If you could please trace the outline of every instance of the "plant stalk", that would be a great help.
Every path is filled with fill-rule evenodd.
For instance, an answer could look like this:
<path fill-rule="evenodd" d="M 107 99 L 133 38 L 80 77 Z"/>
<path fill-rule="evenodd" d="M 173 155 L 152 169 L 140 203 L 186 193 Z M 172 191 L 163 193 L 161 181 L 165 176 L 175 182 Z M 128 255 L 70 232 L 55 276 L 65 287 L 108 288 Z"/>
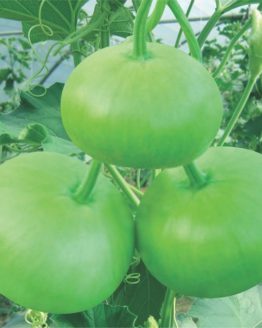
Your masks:
<path fill-rule="evenodd" d="M 143 0 L 138 9 L 137 15 L 135 20 L 134 29 L 134 37 L 133 50 L 133 54 L 135 58 L 143 60 L 147 58 L 147 47 L 146 43 L 147 37 L 147 32 L 146 27 L 148 14 L 152 3 L 152 0 Z"/>
<path fill-rule="evenodd" d="M 255 75 L 257 76 L 252 76 L 250 77 L 246 86 L 237 105 L 229 122 L 221 138 L 217 144 L 217 146 L 223 146 L 224 143 L 226 139 L 234 128 L 236 124 L 238 119 L 242 112 L 246 104 L 255 84 L 257 79 L 259 75 Z"/>
<path fill-rule="evenodd" d="M 167 289 L 164 300 L 162 305 L 161 314 L 161 321 L 160 328 L 173 328 L 174 318 L 174 304 L 175 294 L 173 290 L 167 288 Z"/>
<path fill-rule="evenodd" d="M 251 25 L 251 21 L 249 19 L 245 24 L 234 37 L 233 37 L 228 46 L 224 56 L 220 64 L 217 68 L 213 74 L 213 78 L 215 78 L 221 73 L 225 66 L 230 55 L 232 50 L 238 41 L 242 36 L 248 29 Z"/>
<path fill-rule="evenodd" d="M 139 205 L 140 201 L 138 197 L 136 195 L 131 189 L 128 184 L 116 168 L 115 166 L 107 164 L 105 164 L 106 167 L 110 173 L 114 180 L 125 194 L 133 205 L 136 207 Z"/>
<path fill-rule="evenodd" d="M 178 48 L 179 46 L 180 41 L 182 36 L 183 31 L 181 27 L 180 27 L 177 37 L 175 44 L 175 47 Z M 189 15 L 193 6 L 195 0 L 191 0 L 187 10 L 186 13 L 186 14 L 187 19 Z"/>
<path fill-rule="evenodd" d="M 192 163 L 188 164 L 183 167 L 191 183 L 191 186 L 195 188 L 200 188 L 206 184 L 207 183 L 207 179 L 205 173 L 202 172 L 193 161 Z"/>
<path fill-rule="evenodd" d="M 80 203 L 85 203 L 92 192 L 96 183 L 101 167 L 101 163 L 95 160 L 93 160 L 89 169 L 85 177 L 82 182 L 79 186 L 75 193 L 74 198 Z"/>
<path fill-rule="evenodd" d="M 81 57 L 79 41 L 76 41 L 71 44 L 71 48 L 73 56 L 74 65 L 75 67 L 79 64 L 81 63 Z"/>
<path fill-rule="evenodd" d="M 147 32 L 150 32 L 156 27 L 160 20 L 162 16 L 166 6 L 168 0 L 158 0 L 155 7 L 153 12 L 149 18 L 148 18 L 146 26 Z"/>
<path fill-rule="evenodd" d="M 217 8 L 211 17 L 208 21 L 206 25 L 205 25 L 198 38 L 198 42 L 201 49 L 210 33 L 220 18 L 223 12 L 222 11 L 220 8 Z"/>
<path fill-rule="evenodd" d="M 178 21 L 186 37 L 191 54 L 194 58 L 201 62 L 202 60 L 202 55 L 201 50 L 198 43 L 193 30 L 187 18 L 179 4 L 177 0 L 168 0 L 168 5 Z"/>

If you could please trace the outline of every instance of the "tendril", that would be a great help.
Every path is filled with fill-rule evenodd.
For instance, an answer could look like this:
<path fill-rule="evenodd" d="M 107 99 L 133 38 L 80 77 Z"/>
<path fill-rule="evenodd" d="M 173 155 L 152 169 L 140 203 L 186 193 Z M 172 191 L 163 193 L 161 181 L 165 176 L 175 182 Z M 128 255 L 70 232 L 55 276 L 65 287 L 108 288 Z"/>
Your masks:
<path fill-rule="evenodd" d="M 38 71 L 31 77 L 27 80 L 25 81 L 23 90 L 30 93 L 30 94 L 35 96 L 38 97 L 44 96 L 46 93 L 46 89 L 45 87 L 38 84 L 33 84 L 33 82 L 36 78 L 40 77 L 43 70 L 46 70 L 48 72 L 47 62 L 53 49 L 59 44 L 55 43 L 49 49 L 44 59 L 45 60 L 39 59 L 39 57 L 35 50 L 32 48 L 35 53 L 36 57 L 41 63 L 42 65 Z M 44 91 L 42 93 L 38 94 L 39 93 L 35 94 L 31 91 L 37 86 L 42 87 Z"/>
<path fill-rule="evenodd" d="M 48 26 L 44 24 L 43 25 L 42 17 L 42 13 L 43 7 L 47 0 L 42 0 L 39 7 L 38 17 L 39 21 L 39 25 L 41 28 L 42 32 L 46 35 L 50 37 L 51 35 L 52 37 L 54 33 L 52 29 Z"/>
<path fill-rule="evenodd" d="M 47 88 L 46 88 L 43 86 L 39 84 L 35 84 L 37 85 L 31 85 L 29 89 L 25 91 L 29 94 L 35 97 L 41 97 L 45 96 L 47 92 Z M 36 88 L 39 88 L 43 90 L 41 93 L 34 93 L 32 90 Z"/>
<path fill-rule="evenodd" d="M 25 314 L 25 321 L 33 327 L 31 328 L 48 328 L 48 325 L 46 321 L 47 321 L 48 317 L 47 313 L 36 311 L 29 309 Z"/>
<path fill-rule="evenodd" d="M 140 262 L 140 257 L 138 256 L 133 256 L 132 262 L 131 262 L 130 266 L 133 267 L 137 266 Z"/>
<path fill-rule="evenodd" d="M 138 272 L 135 272 L 127 274 L 124 280 L 125 283 L 132 285 L 138 284 L 141 280 L 141 274 Z"/>

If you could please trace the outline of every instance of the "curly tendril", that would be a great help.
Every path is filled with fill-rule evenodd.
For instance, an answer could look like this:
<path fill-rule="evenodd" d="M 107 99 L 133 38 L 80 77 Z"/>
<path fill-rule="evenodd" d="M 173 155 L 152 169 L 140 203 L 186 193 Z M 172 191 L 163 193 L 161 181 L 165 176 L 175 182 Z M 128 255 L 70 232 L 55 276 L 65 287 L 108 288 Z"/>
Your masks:
<path fill-rule="evenodd" d="M 45 96 L 47 92 L 47 88 L 46 88 L 43 86 L 39 84 L 35 84 L 37 85 L 31 85 L 29 89 L 26 92 L 31 95 L 35 97 L 41 97 Z M 36 88 L 38 88 L 42 89 L 42 92 L 36 93 L 31 91 Z"/>
<path fill-rule="evenodd" d="M 30 309 L 26 311 L 25 316 L 25 321 L 33 327 L 31 328 L 48 328 L 48 325 L 46 321 L 47 321 L 48 317 L 47 313 L 36 311 Z"/>
<path fill-rule="evenodd" d="M 141 279 L 141 274 L 138 272 L 135 272 L 127 274 L 124 280 L 125 283 L 132 285 L 138 284 L 141 280 L 140 277 Z"/>
<path fill-rule="evenodd" d="M 42 12 L 44 4 L 48 1 L 46 0 L 42 0 L 40 4 L 39 9 L 38 15 L 39 25 L 44 34 L 50 37 L 51 35 L 52 37 L 54 33 L 52 29 L 48 26 L 44 24 L 43 25 L 42 16 Z"/>
<path fill-rule="evenodd" d="M 139 256 L 133 256 L 133 257 L 132 261 L 130 265 L 131 267 L 135 267 L 139 264 L 141 259 L 140 258 Z"/>
<path fill-rule="evenodd" d="M 45 95 L 47 91 L 45 87 L 41 85 L 37 84 L 34 84 L 33 81 L 37 78 L 41 77 L 41 73 L 45 70 L 48 72 L 47 62 L 49 58 L 51 53 L 56 46 L 59 44 L 55 43 L 49 49 L 44 59 L 42 61 L 42 58 L 39 58 L 38 54 L 33 47 L 34 46 L 31 46 L 33 51 L 35 55 L 38 60 L 42 65 L 38 71 L 31 77 L 27 80 L 25 81 L 23 89 L 25 91 L 36 97 L 41 97 Z M 39 87 L 43 89 L 43 92 L 37 93 L 32 92 L 32 91 L 35 87 Z"/>

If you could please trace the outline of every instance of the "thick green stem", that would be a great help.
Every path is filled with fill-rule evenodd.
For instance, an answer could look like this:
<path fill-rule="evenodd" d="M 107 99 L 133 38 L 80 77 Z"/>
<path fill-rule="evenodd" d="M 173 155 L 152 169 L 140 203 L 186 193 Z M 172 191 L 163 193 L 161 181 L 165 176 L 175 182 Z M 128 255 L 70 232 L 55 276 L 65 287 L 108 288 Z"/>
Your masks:
<path fill-rule="evenodd" d="M 232 39 L 226 50 L 225 54 L 220 64 L 217 68 L 213 74 L 214 79 L 215 78 L 221 73 L 224 68 L 231 53 L 231 52 L 238 41 L 248 29 L 251 25 L 251 21 L 249 19 L 245 24 L 239 31 Z"/>
<path fill-rule="evenodd" d="M 97 4 L 104 17 L 104 18 L 100 33 L 100 41 L 99 48 L 105 48 L 109 46 L 110 42 L 109 20 L 108 4 L 108 0 L 101 0 Z"/>
<path fill-rule="evenodd" d="M 175 44 L 175 46 L 176 48 L 180 46 L 179 45 L 183 31 L 181 27 L 180 27 L 177 37 Z M 186 12 L 186 17 L 188 18 L 189 15 L 193 6 L 195 0 L 191 0 L 191 1 Z"/>
<path fill-rule="evenodd" d="M 153 12 L 148 19 L 147 22 L 146 26 L 147 32 L 151 32 L 159 22 L 162 16 L 165 9 L 166 5 L 168 1 L 169 0 L 158 0 L 155 7 Z"/>
<path fill-rule="evenodd" d="M 259 76 L 251 76 L 245 88 L 237 105 L 229 122 L 225 130 L 223 135 L 217 144 L 217 146 L 222 146 L 229 135 L 235 126 L 236 123 L 243 110 L 250 95 L 252 91 L 258 77 Z"/>
<path fill-rule="evenodd" d="M 207 182 L 207 178 L 205 174 L 206 173 L 201 172 L 194 162 L 191 163 L 184 166 L 184 169 L 191 183 L 191 186 L 195 188 L 200 188 L 206 184 Z"/>
<path fill-rule="evenodd" d="M 74 64 L 75 68 L 79 63 L 80 65 L 81 59 L 81 55 L 79 41 L 75 41 L 75 42 L 71 44 L 71 48 L 73 55 Z"/>
<path fill-rule="evenodd" d="M 106 167 L 115 181 L 126 195 L 131 202 L 136 207 L 139 205 L 140 201 L 139 199 L 131 189 L 128 184 L 116 168 L 112 165 L 105 164 Z"/>
<path fill-rule="evenodd" d="M 101 38 L 101 44 L 100 48 L 104 48 L 109 46 L 110 40 L 110 34 L 107 26 L 106 25 L 102 27 L 101 36 L 100 34 Z"/>
<path fill-rule="evenodd" d="M 175 294 L 173 290 L 169 289 L 167 289 L 163 304 L 162 303 L 161 316 L 161 321 L 160 328 L 173 328 L 174 318 L 174 304 Z"/>
<path fill-rule="evenodd" d="M 209 35 L 212 30 L 220 18 L 222 14 L 222 9 L 221 11 L 218 7 L 211 17 L 207 23 L 204 27 L 200 34 L 198 38 L 198 42 L 201 49 L 202 47 Z"/>
<path fill-rule="evenodd" d="M 168 0 L 168 5 L 178 21 L 186 37 L 191 54 L 194 58 L 201 62 L 202 61 L 202 57 L 201 50 L 198 43 L 192 28 L 187 18 L 179 4 L 177 0 Z"/>
<path fill-rule="evenodd" d="M 79 186 L 75 193 L 74 198 L 76 200 L 80 203 L 85 203 L 92 192 L 94 187 L 101 168 L 101 163 L 95 160 L 93 160 L 87 174 L 80 185 Z"/>
<path fill-rule="evenodd" d="M 148 55 L 147 54 L 147 47 L 146 43 L 147 39 L 147 32 L 146 28 L 147 18 L 152 2 L 152 0 L 143 0 L 139 7 L 135 21 L 134 30 L 134 44 L 133 53 L 135 58 L 140 59 L 146 59 Z"/>

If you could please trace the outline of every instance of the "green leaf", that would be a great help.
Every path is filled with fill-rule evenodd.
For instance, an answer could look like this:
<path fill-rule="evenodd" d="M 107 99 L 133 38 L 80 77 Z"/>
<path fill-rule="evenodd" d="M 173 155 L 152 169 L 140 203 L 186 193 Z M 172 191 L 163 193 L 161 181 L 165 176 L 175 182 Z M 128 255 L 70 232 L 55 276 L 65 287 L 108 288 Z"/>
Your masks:
<path fill-rule="evenodd" d="M 6 145 L 9 144 L 16 143 L 18 141 L 17 138 L 11 137 L 8 133 L 4 133 L 0 135 L 0 146 Z"/>
<path fill-rule="evenodd" d="M 67 135 L 63 127 L 61 119 L 60 108 L 60 101 L 63 84 L 59 83 L 56 83 L 47 90 L 45 95 L 36 97 L 30 94 L 26 93 L 21 93 L 21 105 L 13 112 L 8 114 L 0 113 L 0 129 L 4 127 L 6 132 L 12 135 L 16 135 L 24 128 L 31 123 L 38 123 L 44 125 L 54 135 L 66 139 L 68 139 Z M 32 93 L 39 93 L 39 88 L 35 88 Z"/>
<path fill-rule="evenodd" d="M 48 326 L 51 328 L 57 328 L 64 327 L 62 328 L 79 327 L 87 327 L 86 325 L 86 321 L 85 314 L 83 313 L 73 313 L 75 314 L 57 315 L 51 315 L 48 321 Z"/>
<path fill-rule="evenodd" d="M 0 71 L 0 83 L 1 83 L 5 80 L 6 80 L 8 76 L 12 71 L 10 68 L 1 68 Z"/>
<path fill-rule="evenodd" d="M 21 104 L 18 109 L 8 114 L 0 114 L 0 145 L 6 145 L 14 143 L 21 144 L 21 143 L 30 145 L 34 144 L 37 145 L 46 151 L 58 152 L 69 155 L 81 153 L 81 150 L 72 144 L 63 128 L 60 111 L 60 101 L 63 84 L 57 83 L 47 89 L 45 95 L 37 97 L 27 93 L 22 93 L 21 98 Z M 32 93 L 39 94 L 39 88 L 35 88 Z"/>
<path fill-rule="evenodd" d="M 30 36 L 32 43 L 49 39 L 56 40 L 62 40 L 76 30 L 76 26 L 78 13 L 83 4 L 89 0 L 10 0 L 0 0 L 0 17 L 10 19 L 22 21 L 24 34 L 28 34 L 30 28 L 34 27 Z"/>
<path fill-rule="evenodd" d="M 114 304 L 123 305 L 127 305 L 130 311 L 137 316 L 136 325 L 143 325 L 149 316 L 153 316 L 157 321 L 160 317 L 160 311 L 165 294 L 166 288 L 161 284 L 148 272 L 143 263 L 140 263 L 139 265 L 132 269 L 133 273 L 140 273 L 140 280 L 138 283 L 134 284 L 123 283 L 111 298 L 110 303 Z"/>
<path fill-rule="evenodd" d="M 116 11 L 111 13 L 109 17 L 109 21 L 110 33 L 112 35 L 116 35 L 122 37 L 127 37 L 133 34 L 133 17 L 129 9 L 123 6 L 120 6 Z"/>
<path fill-rule="evenodd" d="M 112 327 L 117 328 L 130 327 L 134 327 L 134 323 L 136 318 L 128 309 L 126 306 L 113 306 L 103 303 L 90 310 L 80 313 L 65 315 L 52 315 L 50 318 L 50 322 L 49 327 L 55 327 L 90 327 L 94 328 L 97 327 Z"/>
<path fill-rule="evenodd" d="M 25 142 L 30 143 L 36 144 L 40 144 L 46 140 L 49 134 L 47 130 L 42 124 L 35 123 L 31 123 L 25 127 L 19 134 L 18 139 Z"/>
<path fill-rule="evenodd" d="M 68 140 L 50 135 L 49 136 L 49 137 L 43 141 L 41 145 L 44 151 L 55 152 L 56 152 L 68 155 L 73 155 L 78 154 L 81 152 L 73 143 Z"/>
<path fill-rule="evenodd" d="M 239 328 L 262 328 L 262 286 L 257 286 L 247 291 L 230 297 L 214 299 L 196 299 L 188 314 L 189 315 L 194 318 L 198 328 Z"/>

